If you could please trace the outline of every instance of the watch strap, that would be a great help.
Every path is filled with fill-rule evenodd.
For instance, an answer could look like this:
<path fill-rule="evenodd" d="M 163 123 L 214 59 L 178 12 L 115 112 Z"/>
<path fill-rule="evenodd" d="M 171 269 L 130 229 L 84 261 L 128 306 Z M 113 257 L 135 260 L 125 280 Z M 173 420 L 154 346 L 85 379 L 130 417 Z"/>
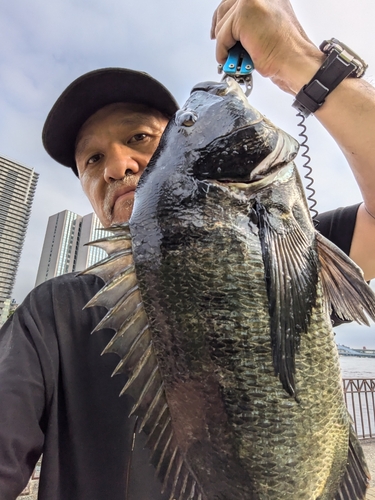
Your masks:
<path fill-rule="evenodd" d="M 293 106 L 301 112 L 306 117 L 315 112 L 323 105 L 327 96 L 331 92 L 347 77 L 356 69 L 356 65 L 351 62 L 345 61 L 337 50 L 333 49 L 328 56 L 321 67 L 308 84 L 301 89 L 296 96 Z"/>

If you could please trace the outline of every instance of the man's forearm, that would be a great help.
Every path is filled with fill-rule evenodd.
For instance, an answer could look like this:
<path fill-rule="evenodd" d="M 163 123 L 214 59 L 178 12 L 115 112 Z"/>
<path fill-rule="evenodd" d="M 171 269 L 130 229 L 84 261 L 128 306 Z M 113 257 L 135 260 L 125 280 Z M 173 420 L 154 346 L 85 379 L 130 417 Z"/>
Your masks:
<path fill-rule="evenodd" d="M 327 130 L 337 143 L 346 157 L 355 176 L 367 208 L 371 213 L 375 214 L 375 142 L 374 138 L 375 132 L 375 88 L 362 79 L 348 77 L 337 86 L 327 97 L 321 108 L 314 115 Z M 296 95 L 303 86 L 307 84 L 318 70 L 326 57 L 317 47 L 315 52 L 310 49 L 311 54 L 306 52 L 288 63 L 273 79 L 274 83 L 291 94 Z"/>
<path fill-rule="evenodd" d="M 328 96 L 326 101 L 317 113 L 316 117 L 333 137 L 345 155 L 353 171 L 362 194 L 366 206 L 371 213 L 375 214 L 375 127 L 375 89 L 363 79 L 347 78 Z"/>

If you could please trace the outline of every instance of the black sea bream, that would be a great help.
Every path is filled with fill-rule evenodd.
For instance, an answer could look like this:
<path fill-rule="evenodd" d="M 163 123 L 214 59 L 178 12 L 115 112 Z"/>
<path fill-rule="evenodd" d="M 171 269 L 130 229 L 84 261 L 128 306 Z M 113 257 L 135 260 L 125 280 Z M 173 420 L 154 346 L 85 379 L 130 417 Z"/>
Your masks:
<path fill-rule="evenodd" d="M 86 272 L 101 276 L 107 284 L 88 305 L 104 305 L 110 310 L 97 329 L 111 327 L 117 332 L 104 352 L 116 352 L 122 358 L 116 370 L 130 377 L 124 389 L 135 398 L 132 413 L 140 417 L 140 429 L 148 435 L 154 465 L 172 499 L 219 500 L 299 500 L 364 499 L 368 480 L 367 468 L 343 400 L 338 357 L 330 319 L 332 307 L 340 317 L 366 323 L 366 313 L 375 319 L 375 298 L 357 266 L 314 229 L 294 160 L 299 144 L 251 107 L 236 82 L 208 83 L 195 86 L 188 101 L 169 123 L 158 149 L 140 181 L 130 223 L 112 228 L 113 236 L 95 243 L 109 252 L 109 258 Z"/>

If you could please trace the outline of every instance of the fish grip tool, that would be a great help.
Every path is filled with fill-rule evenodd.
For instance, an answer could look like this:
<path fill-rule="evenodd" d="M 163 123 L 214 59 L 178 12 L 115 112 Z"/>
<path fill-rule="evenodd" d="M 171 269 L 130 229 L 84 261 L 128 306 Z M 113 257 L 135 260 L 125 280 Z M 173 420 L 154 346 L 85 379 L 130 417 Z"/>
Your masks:
<path fill-rule="evenodd" d="M 254 69 L 254 64 L 250 56 L 239 41 L 228 51 L 228 56 L 226 62 L 218 65 L 218 70 L 219 74 L 224 73 L 223 79 L 230 77 L 234 78 L 238 83 L 245 86 L 245 94 L 248 98 L 252 90 L 253 86 L 253 80 L 252 73 Z"/>

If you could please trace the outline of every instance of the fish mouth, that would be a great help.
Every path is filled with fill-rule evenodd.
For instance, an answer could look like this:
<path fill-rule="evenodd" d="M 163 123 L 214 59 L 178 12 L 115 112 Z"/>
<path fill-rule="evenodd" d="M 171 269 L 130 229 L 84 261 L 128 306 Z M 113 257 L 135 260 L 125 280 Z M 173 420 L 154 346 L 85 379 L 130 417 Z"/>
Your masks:
<path fill-rule="evenodd" d="M 230 193 L 248 195 L 256 193 L 278 181 L 281 182 L 285 182 L 293 175 L 294 165 L 291 163 L 275 165 L 275 167 L 266 175 L 249 181 L 240 181 L 228 179 L 224 179 L 219 181 L 214 179 L 206 179 L 208 183 Z"/>
<path fill-rule="evenodd" d="M 192 88 L 191 93 L 192 94 L 195 92 L 201 91 L 213 94 L 222 97 L 226 96 L 229 94 L 233 94 L 247 106 L 249 104 L 246 96 L 240 86 L 234 78 L 228 76 L 221 82 L 202 82 L 197 84 Z"/>
<path fill-rule="evenodd" d="M 220 115 L 220 123 L 213 130 L 220 129 L 221 133 L 212 138 L 208 134 L 208 141 L 201 147 L 194 150 L 193 175 L 200 181 L 212 182 L 228 186 L 236 185 L 243 187 L 256 186 L 273 178 L 274 174 L 295 158 L 299 146 L 297 141 L 277 127 L 250 105 L 241 88 L 235 80 L 229 78 L 221 83 L 213 82 L 205 82 L 198 84 L 192 89 L 192 93 L 206 93 L 215 96 L 213 103 L 215 113 Z"/>
<path fill-rule="evenodd" d="M 247 188 L 250 186 L 256 187 L 261 185 L 268 181 L 273 181 L 275 177 L 288 163 L 281 163 L 283 164 L 278 164 L 272 167 L 266 175 L 261 175 L 259 174 L 252 177 L 252 179 L 243 179 L 239 180 L 229 178 L 225 179 L 225 178 L 219 180 L 215 179 L 207 179 L 208 182 L 219 185 L 226 185 L 230 187 L 232 186 L 240 188 Z"/>

